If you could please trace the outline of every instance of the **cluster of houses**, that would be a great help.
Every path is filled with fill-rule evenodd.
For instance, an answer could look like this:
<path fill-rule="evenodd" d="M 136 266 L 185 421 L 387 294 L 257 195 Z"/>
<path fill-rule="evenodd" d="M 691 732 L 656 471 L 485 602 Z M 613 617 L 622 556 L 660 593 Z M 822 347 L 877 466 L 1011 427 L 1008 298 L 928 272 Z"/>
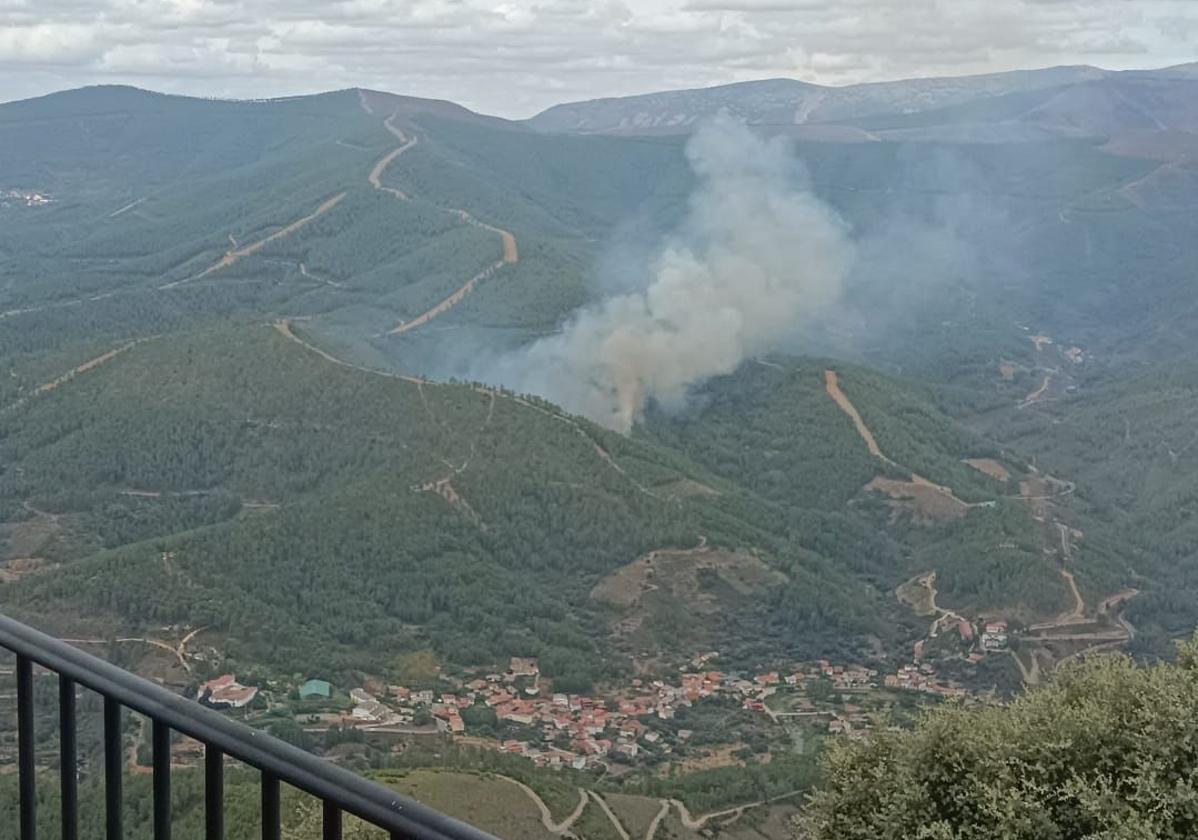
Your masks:
<path fill-rule="evenodd" d="M 330 722 L 378 731 L 441 732 L 450 735 L 467 734 L 466 709 L 490 708 L 506 740 L 494 743 L 497 748 L 526 757 L 542 766 L 583 768 L 612 758 L 633 761 L 646 752 L 658 758 L 670 754 L 694 734 L 690 731 L 652 722 L 673 720 L 679 710 L 714 696 L 734 701 L 745 711 L 763 713 L 773 719 L 807 716 L 833 734 L 862 735 L 871 728 L 871 718 L 851 698 L 882 687 L 926 692 L 946 697 L 963 697 L 968 692 L 954 683 L 939 680 L 931 663 L 917 661 L 900 667 L 896 673 L 881 675 L 877 669 L 856 665 L 838 665 L 826 660 L 800 664 L 789 670 L 761 672 L 751 676 L 723 672 L 709 667 L 715 652 L 694 658 L 676 681 L 633 678 L 625 689 L 600 698 L 552 691 L 542 679 L 536 659 L 513 657 L 506 672 L 488 674 L 467 680 L 443 677 L 449 684 L 441 689 L 415 689 L 400 685 L 372 688 L 387 695 L 380 699 L 363 687 L 349 691 L 351 711 L 319 716 Z M 259 689 L 239 684 L 233 674 L 225 674 L 201 685 L 196 699 L 216 708 L 235 709 L 249 705 Z M 329 682 L 312 678 L 297 689 L 302 700 L 329 700 L 333 693 Z M 985 625 L 980 644 L 988 651 L 1006 643 L 1006 626 L 1000 621 Z M 791 695 L 776 710 L 766 703 L 778 691 Z M 818 682 L 822 692 L 811 690 Z"/>
<path fill-rule="evenodd" d="M 23 205 L 27 207 L 43 206 L 52 203 L 52 199 L 47 195 L 34 191 L 15 189 L 0 190 L 0 206 L 7 206 L 11 204 Z"/>
<path fill-rule="evenodd" d="M 791 672 L 767 671 L 748 677 L 711 670 L 681 672 L 677 685 L 661 680 L 632 679 L 627 690 L 603 699 L 567 693 L 543 693 L 536 660 L 514 658 L 506 674 L 491 674 L 455 685 L 455 691 L 413 690 L 401 685 L 388 688 L 399 709 L 393 711 L 359 688 L 350 693 L 355 703 L 353 718 L 366 724 L 408 724 L 422 706 L 431 713 L 439 731 L 453 735 L 466 733 L 462 712 L 480 703 L 493 710 L 498 723 L 519 727 L 523 739 L 510 738 L 498 744 L 502 750 L 530 758 L 539 765 L 584 767 L 616 755 L 632 761 L 646 750 L 658 755 L 670 754 L 675 747 L 669 741 L 685 742 L 693 732 L 679 729 L 671 738 L 668 727 L 649 726 L 646 719 L 673 720 L 678 710 L 710 697 L 734 698 L 746 710 L 778 717 L 766 704 L 767 698 L 781 690 L 801 694 L 784 715 L 810 715 L 826 722 L 830 733 L 862 734 L 869 729 L 869 717 L 853 704 L 819 704 L 804 694 L 814 681 L 824 681 L 839 695 L 848 692 L 862 693 L 879 687 L 880 671 L 860 665 L 838 665 L 824 660 L 799 666 Z M 964 696 L 965 689 L 937 681 L 930 666 L 904 666 L 897 674 L 880 677 L 885 686 L 924 691 L 945 696 Z M 691 666 L 705 666 L 714 653 L 691 661 Z"/>
<path fill-rule="evenodd" d="M 963 687 L 953 684 L 941 681 L 937 677 L 934 669 L 928 662 L 919 664 L 909 664 L 901 666 L 896 674 L 885 675 L 884 682 L 885 687 L 920 691 L 945 697 L 963 697 L 968 693 Z"/>
<path fill-rule="evenodd" d="M 981 632 L 977 632 L 974 624 L 964 618 L 953 615 L 946 615 L 935 621 L 928 637 L 917 642 L 914 648 L 914 659 L 917 664 L 923 659 L 928 643 L 942 634 L 959 633 L 960 640 L 969 651 L 965 658 L 975 664 L 981 661 L 989 653 L 1006 651 L 1009 646 L 1009 628 L 1006 621 L 998 620 L 983 623 L 979 625 Z"/>

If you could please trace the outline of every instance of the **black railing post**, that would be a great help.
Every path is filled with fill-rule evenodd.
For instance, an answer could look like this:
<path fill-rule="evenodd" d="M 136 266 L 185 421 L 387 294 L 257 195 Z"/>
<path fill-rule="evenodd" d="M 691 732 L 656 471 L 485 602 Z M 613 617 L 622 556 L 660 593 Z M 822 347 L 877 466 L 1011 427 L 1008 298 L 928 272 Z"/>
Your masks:
<path fill-rule="evenodd" d="M 36 840 L 36 779 L 34 713 L 32 690 L 32 660 L 19 654 L 16 663 L 17 701 L 18 709 L 18 753 L 20 832 L 20 840 Z"/>
<path fill-rule="evenodd" d="M 122 790 L 123 758 L 122 752 L 121 703 L 110 697 L 104 696 L 104 741 L 105 793 L 106 811 L 105 816 L 106 840 L 122 840 Z"/>
<path fill-rule="evenodd" d="M 205 840 L 224 840 L 223 801 L 224 784 L 223 779 L 223 752 L 209 743 L 205 751 Z"/>
<path fill-rule="evenodd" d="M 170 786 L 171 761 L 170 728 L 164 723 L 156 719 L 152 723 L 153 803 L 153 840 L 170 840 L 171 830 L 171 809 Z"/>
<path fill-rule="evenodd" d="M 73 679 L 59 675 L 59 709 L 61 832 L 62 840 L 77 840 L 78 834 L 76 716 L 76 684 Z"/>
<path fill-rule="evenodd" d="M 323 840 L 342 840 L 342 813 L 340 808 L 333 802 L 329 800 L 324 800 L 323 805 Z"/>
<path fill-rule="evenodd" d="M 262 835 L 263 840 L 280 840 L 280 785 L 278 777 L 266 771 L 262 771 L 261 780 L 261 803 Z"/>
<path fill-rule="evenodd" d="M 126 708 L 152 721 L 154 837 L 166 838 L 170 829 L 170 737 L 176 732 L 201 742 L 206 748 L 205 793 L 205 840 L 223 840 L 223 760 L 226 755 L 257 769 L 262 775 L 262 835 L 265 840 L 280 840 L 280 786 L 283 782 L 312 797 L 323 806 L 325 837 L 341 838 L 346 812 L 389 833 L 391 840 L 495 840 L 493 836 L 451 818 L 386 787 L 228 717 L 0 613 L 0 647 L 16 654 L 18 770 L 20 795 L 19 840 L 36 840 L 36 737 L 33 695 L 33 667 L 45 668 L 59 676 L 60 769 L 62 793 L 62 840 L 78 840 L 78 757 L 77 688 L 84 688 L 103 697 L 104 836 L 109 840 L 123 840 L 123 776 L 128 757 L 123 738 L 122 719 Z"/>

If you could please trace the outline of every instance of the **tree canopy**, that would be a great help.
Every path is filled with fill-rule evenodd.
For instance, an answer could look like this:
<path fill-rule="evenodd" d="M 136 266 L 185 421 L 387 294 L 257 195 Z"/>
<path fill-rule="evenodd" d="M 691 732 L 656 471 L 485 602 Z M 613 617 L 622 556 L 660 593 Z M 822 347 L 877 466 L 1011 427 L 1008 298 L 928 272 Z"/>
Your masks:
<path fill-rule="evenodd" d="M 836 745 L 827 755 L 825 784 L 805 812 L 803 829 L 810 840 L 894 840 L 916 838 L 927 840 L 1120 840 L 1134 838 L 1190 838 L 1198 835 L 1198 705 L 1198 639 L 1183 646 L 1177 661 L 1142 668 L 1123 656 L 1102 657 L 1064 668 L 1048 686 L 1028 692 L 1006 707 L 967 708 L 953 704 L 928 713 L 913 731 L 880 733 L 866 741 Z"/>

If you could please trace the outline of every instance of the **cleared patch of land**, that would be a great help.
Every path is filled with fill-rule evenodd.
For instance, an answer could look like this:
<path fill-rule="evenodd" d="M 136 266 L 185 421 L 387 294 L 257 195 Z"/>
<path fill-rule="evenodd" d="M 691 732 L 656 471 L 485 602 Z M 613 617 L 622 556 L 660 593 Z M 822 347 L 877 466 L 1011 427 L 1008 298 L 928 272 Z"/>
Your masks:
<path fill-rule="evenodd" d="M 736 742 L 732 743 L 713 745 L 704 748 L 702 753 L 664 765 L 658 775 L 667 776 L 672 772 L 688 773 L 722 767 L 739 766 L 744 766 L 744 762 L 735 754 L 746 747 L 745 743 Z"/>
<path fill-rule="evenodd" d="M 997 480 L 1005 482 L 1010 479 L 1010 472 L 1003 464 L 996 460 L 987 458 L 972 458 L 963 460 L 965 464 Z"/>
<path fill-rule="evenodd" d="M 926 573 L 916 576 L 900 585 L 896 590 L 896 595 L 900 602 L 908 605 L 917 616 L 924 617 L 935 615 L 937 611 L 935 607 L 935 593 L 931 585 L 931 581 L 934 577 L 934 573 Z"/>
<path fill-rule="evenodd" d="M 650 552 L 599 581 L 590 593 L 594 601 L 614 608 L 613 634 L 621 646 L 634 651 L 661 650 L 668 647 L 718 646 L 726 618 L 753 607 L 772 590 L 785 583 L 787 578 L 753 553 L 708 548 L 703 544 L 690 550 L 666 549 Z"/>
<path fill-rule="evenodd" d="M 404 772 L 388 772 L 379 775 L 378 780 L 431 807 L 472 824 L 496 836 L 513 840 L 550 840 L 558 836 L 546 829 L 533 801 L 515 789 L 509 781 L 498 777 L 429 769 Z"/>
<path fill-rule="evenodd" d="M 873 456 L 892 466 L 898 466 L 895 462 L 884 455 L 872 433 L 853 404 L 840 388 L 838 375 L 836 371 L 829 369 L 825 371 L 825 389 L 829 396 L 835 401 L 838 406 L 852 421 L 858 433 Z"/>
<path fill-rule="evenodd" d="M 668 810 L 668 803 L 642 796 L 609 793 L 604 796 L 609 805 L 634 838 L 642 838 L 650 836 L 651 829 L 655 835 L 655 824 L 664 810 Z"/>
<path fill-rule="evenodd" d="M 882 492 L 891 499 L 896 511 L 900 509 L 908 510 L 919 520 L 928 522 L 945 520 L 963 517 L 970 507 L 945 488 L 930 482 L 918 476 L 913 476 L 911 481 L 904 481 L 878 476 L 865 485 L 864 490 Z"/>
<path fill-rule="evenodd" d="M 695 609 L 708 610 L 714 608 L 713 598 L 703 596 L 697 577 L 702 570 L 714 571 L 735 590 L 743 594 L 750 594 L 772 584 L 784 582 L 785 577 L 752 554 L 711 549 L 704 545 L 690 550 L 663 549 L 651 552 L 602 579 L 591 591 L 591 597 L 597 601 L 624 608 L 637 606 L 647 594 L 663 590 L 677 596 L 693 596 Z"/>

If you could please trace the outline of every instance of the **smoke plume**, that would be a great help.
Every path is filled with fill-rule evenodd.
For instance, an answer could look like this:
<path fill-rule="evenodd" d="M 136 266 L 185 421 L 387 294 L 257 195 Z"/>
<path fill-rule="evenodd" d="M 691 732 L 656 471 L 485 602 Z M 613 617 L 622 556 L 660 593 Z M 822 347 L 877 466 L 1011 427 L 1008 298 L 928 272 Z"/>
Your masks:
<path fill-rule="evenodd" d="M 732 373 L 745 359 L 776 349 L 798 326 L 836 300 L 853 252 L 843 222 L 810 192 L 800 188 L 796 162 L 782 139 L 764 140 L 733 119 L 723 114 L 696 132 L 685 151 L 698 182 L 682 225 L 664 241 L 648 268 L 648 282 L 640 290 L 611 297 L 576 311 L 560 333 L 536 342 L 515 356 L 500 360 L 499 379 L 519 390 L 541 394 L 568 409 L 618 431 L 628 432 L 651 398 L 667 409 L 684 404 L 689 388 L 711 376 Z"/>

